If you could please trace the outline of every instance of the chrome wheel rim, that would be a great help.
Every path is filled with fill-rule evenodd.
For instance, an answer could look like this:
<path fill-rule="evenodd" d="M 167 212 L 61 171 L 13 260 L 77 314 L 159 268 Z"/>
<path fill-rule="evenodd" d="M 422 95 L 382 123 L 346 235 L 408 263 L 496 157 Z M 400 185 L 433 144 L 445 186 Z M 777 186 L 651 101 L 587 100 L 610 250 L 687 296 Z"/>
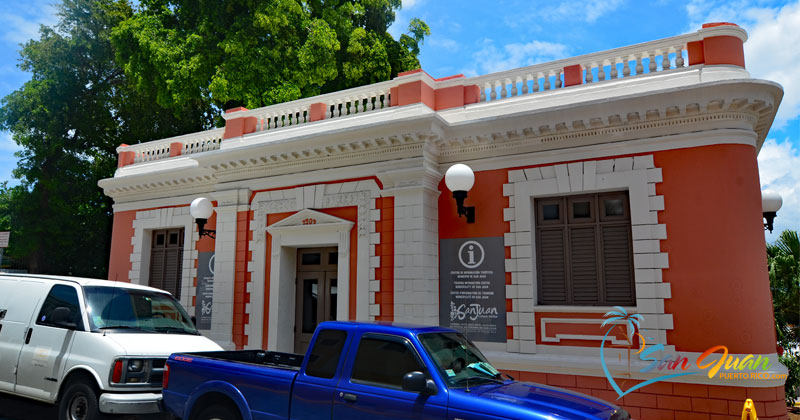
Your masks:
<path fill-rule="evenodd" d="M 87 418 L 88 408 L 88 400 L 83 393 L 74 395 L 70 402 L 68 409 L 68 418 L 71 420 L 84 420 Z"/>

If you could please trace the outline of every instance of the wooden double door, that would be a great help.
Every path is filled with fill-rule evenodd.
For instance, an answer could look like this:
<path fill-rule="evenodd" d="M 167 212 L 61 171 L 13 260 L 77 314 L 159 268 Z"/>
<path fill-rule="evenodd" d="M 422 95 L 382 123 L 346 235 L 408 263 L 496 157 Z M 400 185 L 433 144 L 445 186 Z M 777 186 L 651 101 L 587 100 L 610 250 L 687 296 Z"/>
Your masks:
<path fill-rule="evenodd" d="M 336 320 L 337 306 L 337 272 L 338 254 L 336 246 L 326 248 L 308 248 L 298 249 L 297 259 L 295 333 L 294 352 L 304 354 L 307 349 L 317 325 L 322 322 L 330 320 Z"/>

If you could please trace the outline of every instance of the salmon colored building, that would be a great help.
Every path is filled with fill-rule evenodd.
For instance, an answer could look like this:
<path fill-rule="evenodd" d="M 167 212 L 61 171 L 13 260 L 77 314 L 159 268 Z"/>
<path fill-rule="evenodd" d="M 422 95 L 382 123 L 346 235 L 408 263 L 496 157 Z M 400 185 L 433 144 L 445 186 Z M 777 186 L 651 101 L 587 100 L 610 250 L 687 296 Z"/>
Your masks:
<path fill-rule="evenodd" d="M 252 110 L 239 108 L 227 111 L 225 128 L 119 147 L 119 169 L 99 184 L 115 202 L 109 278 L 168 289 L 197 317 L 200 330 L 225 347 L 303 351 L 316 324 L 324 320 L 370 320 L 449 325 L 464 330 L 495 365 L 520 379 L 566 387 L 618 403 L 640 419 L 739 419 L 746 398 L 752 398 L 760 419 L 787 419 L 783 391 L 785 368 L 778 362 L 766 261 L 757 158 L 784 92 L 776 83 L 751 78 L 745 67 L 746 32 L 734 24 L 709 24 L 694 33 L 488 75 L 435 79 L 420 70 L 404 73 L 390 81 Z M 738 360 L 770 359 L 755 370 L 722 369 L 710 378 L 695 362 L 703 351 L 721 345 Z M 463 204 L 474 209 L 474 222 L 461 215 L 442 175 L 456 162 L 470 166 L 476 179 Z M 200 236 L 188 205 L 199 196 L 212 200 L 215 209 L 206 226 L 216 237 Z M 617 307 L 642 318 L 629 345 L 624 321 L 601 327 L 605 314 Z M 603 368 L 623 390 L 655 378 L 680 372 L 696 372 L 644 386 L 619 399 Z M 645 355 L 659 343 L 663 349 L 648 356 L 663 363 L 648 372 Z M 685 371 L 671 363 L 678 356 L 691 362 Z M 702 361 L 722 359 L 720 348 Z M 759 372 L 747 377 L 734 372 Z"/>

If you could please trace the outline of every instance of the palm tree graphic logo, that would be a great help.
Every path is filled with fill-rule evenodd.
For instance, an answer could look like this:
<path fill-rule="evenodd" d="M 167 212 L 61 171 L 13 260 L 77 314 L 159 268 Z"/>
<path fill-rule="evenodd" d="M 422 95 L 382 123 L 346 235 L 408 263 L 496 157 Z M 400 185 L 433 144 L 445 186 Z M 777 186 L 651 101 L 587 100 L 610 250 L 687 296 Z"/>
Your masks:
<path fill-rule="evenodd" d="M 627 360 L 628 376 L 631 377 L 631 350 L 633 346 L 633 338 L 634 334 L 641 337 L 642 343 L 645 341 L 643 336 L 637 332 L 640 327 L 640 321 L 643 320 L 643 316 L 639 314 L 629 314 L 625 308 L 616 305 L 613 311 L 607 312 L 604 316 L 605 319 L 600 327 L 610 326 L 604 337 L 603 344 L 605 343 L 605 338 L 616 328 L 620 329 L 625 335 L 627 343 Z M 622 329 L 626 327 L 626 331 Z"/>
<path fill-rule="evenodd" d="M 664 349 L 663 344 L 659 344 L 651 345 L 648 351 L 642 352 L 645 346 L 646 341 L 644 336 L 637 332 L 644 317 L 639 314 L 629 314 L 625 308 L 616 305 L 613 311 L 607 312 L 604 316 L 605 319 L 600 327 L 609 327 L 605 334 L 601 343 L 600 352 L 600 358 L 602 367 L 605 375 L 612 387 L 618 395 L 618 399 L 625 395 L 645 386 L 679 376 L 682 376 L 699 373 L 697 372 L 685 372 L 655 377 L 640 383 L 624 391 L 620 387 L 610 373 L 605 358 L 605 345 L 609 335 L 616 329 L 626 328 L 622 331 L 625 335 L 627 343 L 627 374 L 628 378 L 632 378 L 631 369 L 631 351 L 633 344 L 633 339 L 634 335 L 638 336 L 641 340 L 641 344 L 638 352 L 643 354 L 639 357 L 643 357 L 647 354 Z"/>

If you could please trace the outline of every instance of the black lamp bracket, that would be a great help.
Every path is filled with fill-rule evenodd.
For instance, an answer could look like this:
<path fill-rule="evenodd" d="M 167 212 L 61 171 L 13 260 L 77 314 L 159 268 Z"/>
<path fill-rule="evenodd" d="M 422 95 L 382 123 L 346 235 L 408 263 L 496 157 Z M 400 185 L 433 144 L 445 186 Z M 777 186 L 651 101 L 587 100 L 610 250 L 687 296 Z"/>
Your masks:
<path fill-rule="evenodd" d="M 199 235 L 200 238 L 204 237 L 202 236 L 207 236 L 213 239 L 215 239 L 216 231 L 214 230 L 208 230 L 204 228 L 205 224 L 207 223 L 207 219 L 197 218 L 195 220 L 198 227 Z"/>
<path fill-rule="evenodd" d="M 776 212 L 763 212 L 763 216 L 766 221 L 764 224 L 765 230 L 768 230 L 771 234 L 773 230 L 773 224 L 774 220 L 777 215 Z"/>
<path fill-rule="evenodd" d="M 468 207 L 464 206 L 464 201 L 467 196 L 467 191 L 460 190 L 458 191 L 453 191 L 453 197 L 456 201 L 458 214 L 460 218 L 464 214 L 467 223 L 475 223 L 475 209 L 473 205 Z"/>

